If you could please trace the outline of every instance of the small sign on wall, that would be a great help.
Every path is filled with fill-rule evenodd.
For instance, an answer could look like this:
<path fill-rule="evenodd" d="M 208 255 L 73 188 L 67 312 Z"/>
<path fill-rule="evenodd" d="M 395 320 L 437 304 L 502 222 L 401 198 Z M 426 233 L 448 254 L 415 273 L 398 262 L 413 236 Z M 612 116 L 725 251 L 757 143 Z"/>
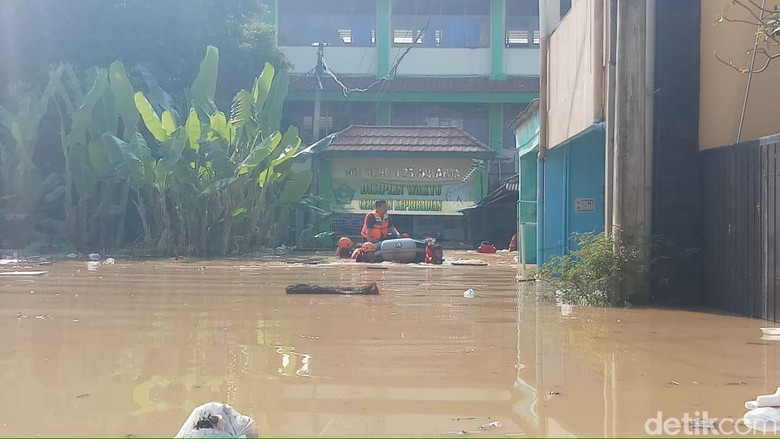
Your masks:
<path fill-rule="evenodd" d="M 596 202 L 594 198 L 576 198 L 575 201 L 575 213 L 594 213 L 596 210 Z"/>

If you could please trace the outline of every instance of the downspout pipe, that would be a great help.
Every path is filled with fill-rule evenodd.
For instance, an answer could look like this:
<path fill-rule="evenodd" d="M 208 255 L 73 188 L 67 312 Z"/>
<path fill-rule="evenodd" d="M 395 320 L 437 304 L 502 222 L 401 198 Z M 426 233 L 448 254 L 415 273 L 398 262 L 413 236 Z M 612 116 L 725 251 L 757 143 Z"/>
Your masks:
<path fill-rule="evenodd" d="M 544 220 L 545 204 L 544 166 L 548 145 L 548 71 L 549 39 L 553 31 L 554 25 L 551 25 L 551 19 L 560 20 L 560 0 L 539 0 L 540 48 L 540 95 L 539 116 L 540 120 L 539 137 L 539 149 L 537 165 L 537 266 L 544 263 L 545 224 Z M 557 9 L 557 17 L 550 16 Z M 556 5 L 551 2 L 555 1 Z"/>
<path fill-rule="evenodd" d="M 652 206 L 653 184 L 654 132 L 655 70 L 656 12 L 656 0 L 646 0 L 646 26 L 645 65 L 646 69 L 645 76 L 646 95 L 645 102 L 645 175 L 645 239 L 650 240 L 652 236 L 652 225 L 653 211 Z"/>

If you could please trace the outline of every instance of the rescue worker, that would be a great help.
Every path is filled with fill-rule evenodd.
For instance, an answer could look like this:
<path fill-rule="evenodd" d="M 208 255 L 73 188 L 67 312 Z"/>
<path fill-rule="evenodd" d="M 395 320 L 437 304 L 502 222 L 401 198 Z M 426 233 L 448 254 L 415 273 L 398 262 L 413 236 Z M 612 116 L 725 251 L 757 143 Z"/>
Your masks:
<path fill-rule="evenodd" d="M 428 264 L 441 265 L 444 261 L 443 254 L 443 250 L 441 246 L 435 243 L 434 239 L 430 238 L 426 240 L 425 259 L 424 263 Z"/>
<path fill-rule="evenodd" d="M 495 246 L 491 243 L 487 241 L 482 241 L 480 245 L 477 250 L 478 253 L 489 254 L 493 254 L 497 252 L 497 250 Z"/>
<path fill-rule="evenodd" d="M 341 237 L 338 242 L 338 246 L 336 252 L 336 256 L 342 259 L 348 259 L 352 256 L 354 246 L 353 242 L 350 238 L 346 237 Z"/>
<path fill-rule="evenodd" d="M 369 263 L 376 262 L 376 248 L 373 243 L 369 242 L 364 242 L 360 247 L 356 248 L 352 255 L 352 259 L 353 259 L 357 262 L 365 263 Z"/>
<path fill-rule="evenodd" d="M 517 251 L 517 234 L 514 234 L 511 239 L 509 246 L 509 251 L 513 251 L 511 252 Z"/>
<path fill-rule="evenodd" d="M 376 243 L 386 239 L 400 237 L 398 230 L 392 224 L 391 220 L 387 214 L 388 209 L 386 200 L 378 200 L 375 204 L 375 211 L 366 214 L 361 234 L 368 242 Z"/>

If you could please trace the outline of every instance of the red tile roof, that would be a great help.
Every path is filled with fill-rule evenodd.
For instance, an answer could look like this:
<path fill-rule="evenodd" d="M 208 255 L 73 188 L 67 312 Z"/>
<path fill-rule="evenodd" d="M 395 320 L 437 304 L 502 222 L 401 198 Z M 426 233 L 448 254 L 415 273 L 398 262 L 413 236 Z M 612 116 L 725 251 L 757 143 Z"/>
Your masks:
<path fill-rule="evenodd" d="M 510 76 L 503 80 L 493 80 L 487 77 L 438 77 L 416 76 L 397 76 L 391 80 L 381 81 L 372 86 L 377 80 L 372 76 L 345 76 L 340 78 L 344 85 L 351 89 L 365 89 L 370 87 L 370 92 L 397 93 L 539 93 L 539 76 Z M 314 91 L 317 82 L 314 78 L 300 75 L 291 77 L 290 90 L 299 91 Z M 325 77 L 322 81 L 324 91 L 343 91 L 343 88 L 330 77 Z"/>
<path fill-rule="evenodd" d="M 351 126 L 333 135 L 332 139 L 324 151 L 333 152 L 367 152 L 450 153 L 479 155 L 492 154 L 490 148 L 460 128 L 454 127 L 380 126 Z"/>

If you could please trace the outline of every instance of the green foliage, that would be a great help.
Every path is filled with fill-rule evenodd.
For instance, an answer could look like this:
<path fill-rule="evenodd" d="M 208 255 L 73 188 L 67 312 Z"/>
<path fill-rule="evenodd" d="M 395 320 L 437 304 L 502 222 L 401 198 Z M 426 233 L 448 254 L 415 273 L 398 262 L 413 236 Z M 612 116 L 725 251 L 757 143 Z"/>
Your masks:
<path fill-rule="evenodd" d="M 761 73 L 766 71 L 775 59 L 780 58 L 780 4 L 769 5 L 765 4 L 760 5 L 752 0 L 731 0 L 727 5 L 723 7 L 715 21 L 716 24 L 723 23 L 737 23 L 750 26 L 755 29 L 756 46 L 748 49 L 747 53 L 752 55 L 757 63 L 746 66 L 737 66 L 732 59 L 722 59 L 716 51 L 715 57 L 724 64 L 742 73 Z"/>
<path fill-rule="evenodd" d="M 15 100 L 18 104 L 13 112 L 0 106 L 0 229 L 5 231 L 5 236 L 12 241 L 8 244 L 16 246 L 18 242 L 25 242 L 30 236 L 34 222 L 34 214 L 43 193 L 43 180 L 34 163 L 34 159 L 41 122 L 47 111 L 52 91 L 49 86 L 41 93 L 33 88 L 21 86 L 14 91 Z"/>
<path fill-rule="evenodd" d="M 310 169 L 293 172 L 291 167 L 293 159 L 301 144 L 297 128 L 291 126 L 283 135 L 279 130 L 282 103 L 286 94 L 287 78 L 268 63 L 254 83 L 253 91 L 240 90 L 233 100 L 230 119 L 215 107 L 212 100 L 217 78 L 219 51 L 211 46 L 201 64 L 201 71 L 191 89 L 192 105 L 184 126 L 178 126 L 170 113 L 166 111 L 160 119 L 142 92 L 136 93 L 135 101 L 146 127 L 159 143 L 155 184 L 158 201 L 164 216 L 160 248 L 168 252 L 178 249 L 201 256 L 209 254 L 226 254 L 236 247 L 261 245 L 273 238 L 275 232 L 270 230 L 284 210 L 297 203 L 306 195 L 312 179 Z M 174 206 L 173 212 L 167 212 L 168 205 Z"/>
<path fill-rule="evenodd" d="M 542 266 L 539 272 L 539 276 L 559 288 L 558 298 L 566 303 L 595 306 L 622 306 L 625 301 L 637 302 L 644 300 L 646 279 L 649 272 L 649 258 L 646 250 L 635 246 L 616 245 L 613 239 L 605 234 L 588 233 L 575 235 L 578 248 L 563 256 L 556 257 Z"/>

